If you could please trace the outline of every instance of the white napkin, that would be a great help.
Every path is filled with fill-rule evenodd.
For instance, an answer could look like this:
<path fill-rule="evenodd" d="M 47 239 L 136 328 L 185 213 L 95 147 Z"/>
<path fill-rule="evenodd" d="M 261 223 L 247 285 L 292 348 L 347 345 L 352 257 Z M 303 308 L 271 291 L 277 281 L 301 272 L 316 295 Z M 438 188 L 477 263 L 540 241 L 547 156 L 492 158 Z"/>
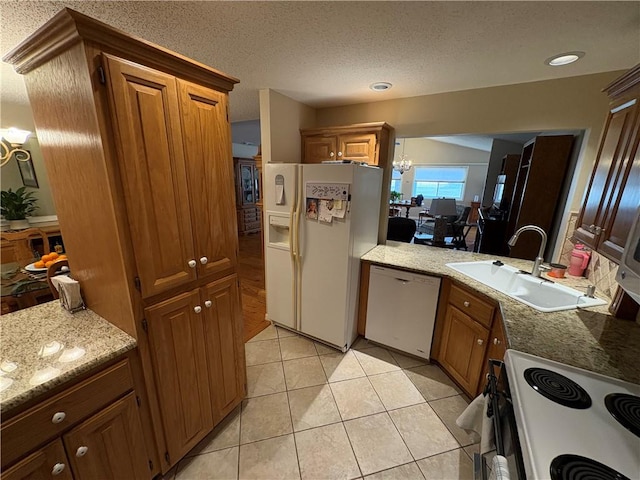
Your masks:
<path fill-rule="evenodd" d="M 74 312 L 85 308 L 85 306 L 80 291 L 80 283 L 66 275 L 59 275 L 51 278 L 51 281 L 59 294 L 60 301 L 63 307 L 73 313 Z"/>
<path fill-rule="evenodd" d="M 491 473 L 488 480 L 510 480 L 510 474 L 507 462 L 507 460 L 504 456 L 496 455 L 493 459 Z"/>
<path fill-rule="evenodd" d="M 474 432 L 480 435 L 480 453 L 482 454 L 495 449 L 494 440 L 494 436 L 492 419 L 488 417 L 486 413 L 490 400 L 488 394 L 486 397 L 481 394 L 473 400 L 457 419 L 456 424 L 461 428 L 469 432 Z"/>

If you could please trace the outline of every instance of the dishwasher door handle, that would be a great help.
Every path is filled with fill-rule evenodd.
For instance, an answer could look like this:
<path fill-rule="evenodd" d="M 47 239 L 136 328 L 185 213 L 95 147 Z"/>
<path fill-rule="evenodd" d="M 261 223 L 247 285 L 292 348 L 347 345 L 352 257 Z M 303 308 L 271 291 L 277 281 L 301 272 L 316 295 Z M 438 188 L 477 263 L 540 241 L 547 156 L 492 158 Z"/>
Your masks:
<path fill-rule="evenodd" d="M 397 277 L 394 279 L 404 284 L 406 284 L 410 282 L 410 280 L 403 279 L 401 278 L 397 278 Z"/>

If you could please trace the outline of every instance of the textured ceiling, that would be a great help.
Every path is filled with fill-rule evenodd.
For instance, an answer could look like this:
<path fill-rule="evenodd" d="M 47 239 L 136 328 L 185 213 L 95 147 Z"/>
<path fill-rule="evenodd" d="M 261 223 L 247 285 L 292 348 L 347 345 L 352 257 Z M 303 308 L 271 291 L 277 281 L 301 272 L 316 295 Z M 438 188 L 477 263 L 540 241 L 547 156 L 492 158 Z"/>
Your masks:
<path fill-rule="evenodd" d="M 232 121 L 259 118 L 258 89 L 271 88 L 314 107 L 357 103 L 564 77 L 630 68 L 640 61 L 640 2 L 283 2 L 97 1 L 12 2 L 0 1 L 0 53 L 4 54 L 65 6 L 70 7 L 125 31 L 188 56 L 239 78 L 241 82 L 231 94 Z M 7 65 L 2 65 L 1 73 L 1 102 L 27 103 L 26 93 L 20 77 Z M 586 56 L 576 64 L 552 68 L 542 63 L 553 54 L 576 50 L 586 51 Z M 377 81 L 388 81 L 394 85 L 390 91 L 379 93 L 371 92 L 367 85 Z"/>

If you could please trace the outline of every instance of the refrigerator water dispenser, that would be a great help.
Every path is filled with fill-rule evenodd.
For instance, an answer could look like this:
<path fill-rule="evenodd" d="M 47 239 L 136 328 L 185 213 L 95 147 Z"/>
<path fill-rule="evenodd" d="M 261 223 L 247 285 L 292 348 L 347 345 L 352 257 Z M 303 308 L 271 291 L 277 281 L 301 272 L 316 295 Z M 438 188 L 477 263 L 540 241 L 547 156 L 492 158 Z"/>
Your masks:
<path fill-rule="evenodd" d="M 267 245 L 274 247 L 288 250 L 290 246 L 290 215 L 274 214 L 268 214 L 268 224 L 269 226 L 267 236 Z"/>

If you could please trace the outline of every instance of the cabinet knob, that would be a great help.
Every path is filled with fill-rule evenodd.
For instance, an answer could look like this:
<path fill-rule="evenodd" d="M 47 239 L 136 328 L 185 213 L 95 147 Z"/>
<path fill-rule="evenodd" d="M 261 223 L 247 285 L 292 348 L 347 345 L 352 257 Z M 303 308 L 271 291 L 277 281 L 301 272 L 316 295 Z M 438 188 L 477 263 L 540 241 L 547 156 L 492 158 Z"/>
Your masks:
<path fill-rule="evenodd" d="M 58 475 L 63 472 L 65 468 L 65 464 L 63 463 L 56 463 L 53 467 L 51 473 L 54 476 Z"/>
<path fill-rule="evenodd" d="M 208 260 L 209 259 L 205 256 L 204 256 L 200 258 L 200 263 L 203 265 L 207 264 Z"/>
<path fill-rule="evenodd" d="M 463 304 L 465 307 L 469 307 L 470 306 L 470 302 L 468 301 L 464 301 Z"/>
<path fill-rule="evenodd" d="M 195 268 L 197 264 L 195 260 L 193 259 L 188 261 L 188 266 L 191 268 Z"/>
<path fill-rule="evenodd" d="M 501 342 L 496 336 L 493 340 L 493 344 L 496 345 L 502 344 L 501 343 Z"/>
<path fill-rule="evenodd" d="M 52 417 L 51 421 L 55 424 L 61 423 L 66 417 L 66 413 L 64 412 L 56 412 Z"/>
<path fill-rule="evenodd" d="M 200 307 L 199 305 L 194 307 L 194 312 L 198 314 L 199 313 L 202 311 L 201 305 Z"/>
<path fill-rule="evenodd" d="M 329 154 L 329 157 L 332 158 L 336 155 L 334 153 L 332 150 Z"/>
<path fill-rule="evenodd" d="M 212 304 L 212 301 L 208 300 L 206 300 L 205 303 L 205 307 L 207 308 L 211 308 Z"/>
<path fill-rule="evenodd" d="M 484 341 L 481 339 L 477 339 L 477 344 L 479 345 L 483 345 Z"/>
<path fill-rule="evenodd" d="M 343 153 L 342 155 L 342 152 L 339 151 L 337 155 L 339 156 L 337 157 L 342 157 Z"/>
<path fill-rule="evenodd" d="M 76 453 L 76 457 L 81 457 L 85 455 L 88 451 L 88 447 L 86 446 L 81 446 L 77 449 Z"/>

